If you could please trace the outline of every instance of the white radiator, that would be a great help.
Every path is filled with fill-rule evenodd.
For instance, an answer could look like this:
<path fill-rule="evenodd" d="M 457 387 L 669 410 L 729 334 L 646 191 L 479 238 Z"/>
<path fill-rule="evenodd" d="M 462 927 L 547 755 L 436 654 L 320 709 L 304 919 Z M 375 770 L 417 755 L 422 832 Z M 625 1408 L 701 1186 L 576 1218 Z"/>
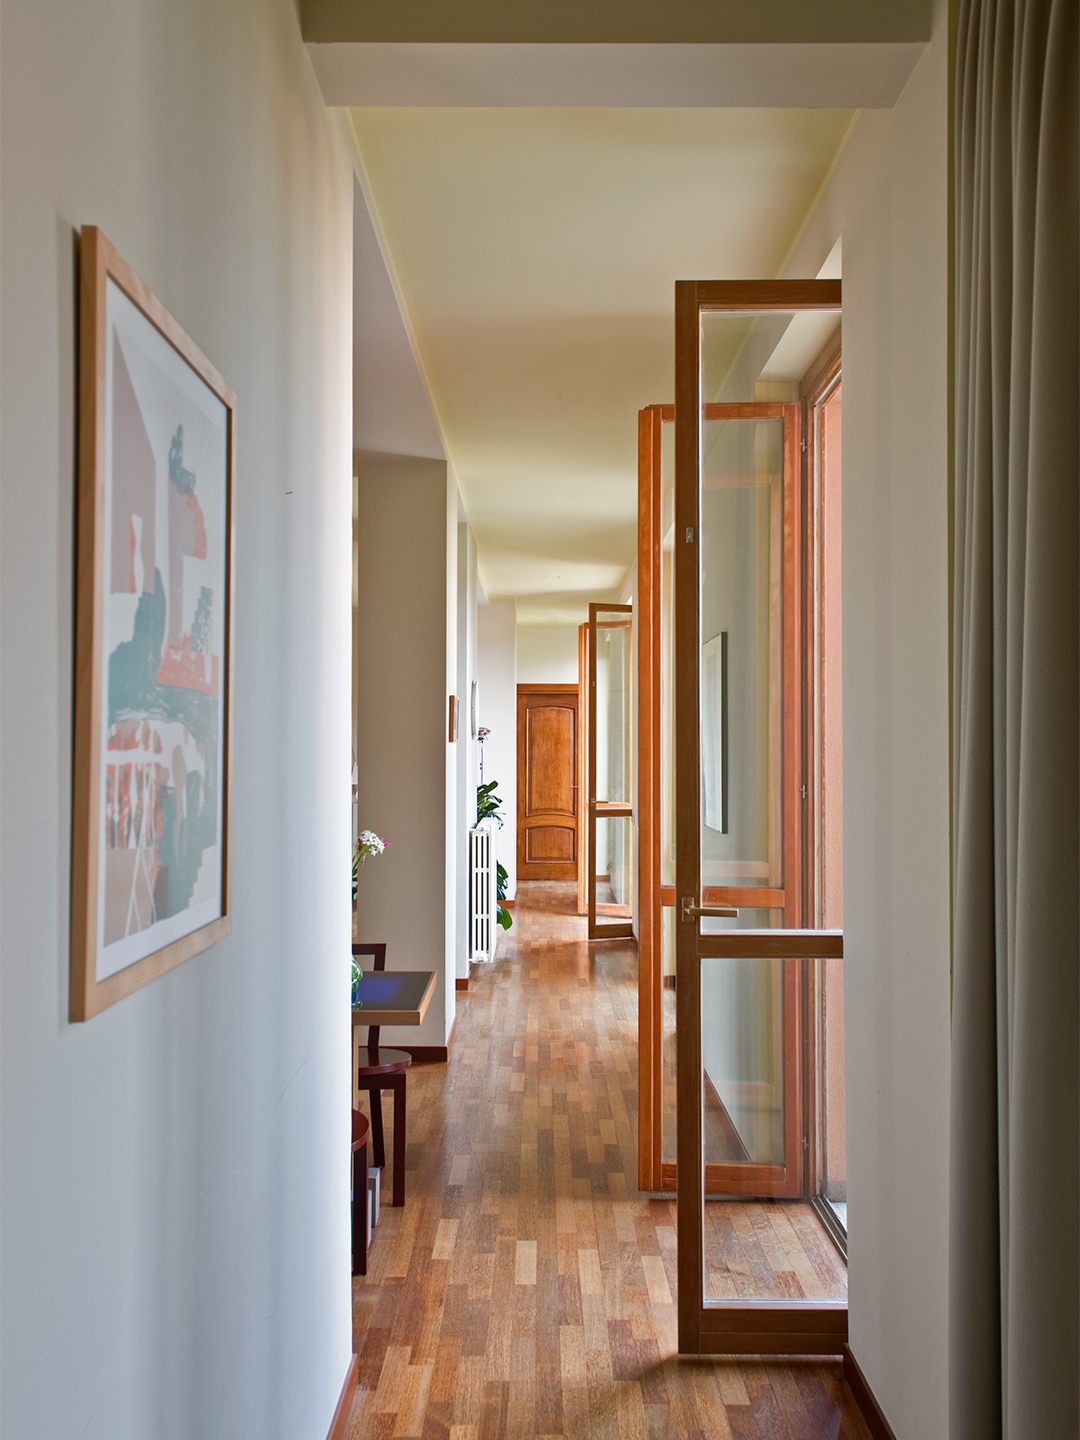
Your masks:
<path fill-rule="evenodd" d="M 486 820 L 469 832 L 469 959 L 477 961 L 494 961 L 498 934 L 497 915 L 498 910 L 496 856 L 494 824 Z"/>

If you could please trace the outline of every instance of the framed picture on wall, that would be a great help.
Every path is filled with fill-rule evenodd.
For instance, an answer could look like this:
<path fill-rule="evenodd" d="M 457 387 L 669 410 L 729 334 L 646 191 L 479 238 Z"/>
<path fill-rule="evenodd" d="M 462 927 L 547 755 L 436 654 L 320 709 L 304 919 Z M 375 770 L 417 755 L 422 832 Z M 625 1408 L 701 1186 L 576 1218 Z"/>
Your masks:
<path fill-rule="evenodd" d="M 235 396 L 226 382 L 99 230 L 85 226 L 81 240 L 77 573 L 70 1017 L 83 1021 L 218 941 L 230 930 L 230 834 L 234 429 Z"/>

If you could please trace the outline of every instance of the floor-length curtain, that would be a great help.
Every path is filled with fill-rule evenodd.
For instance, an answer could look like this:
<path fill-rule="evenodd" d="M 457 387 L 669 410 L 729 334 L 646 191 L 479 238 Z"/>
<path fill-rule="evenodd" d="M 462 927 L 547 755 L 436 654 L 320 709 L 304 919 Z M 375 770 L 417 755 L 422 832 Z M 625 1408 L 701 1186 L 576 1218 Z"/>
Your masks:
<path fill-rule="evenodd" d="M 961 0 L 956 68 L 956 401 L 954 623 L 954 904 L 950 1334 L 950 1440 L 1075 1440 L 1080 1433 L 1080 806 L 1080 390 L 1078 290 L 1078 0 Z"/>

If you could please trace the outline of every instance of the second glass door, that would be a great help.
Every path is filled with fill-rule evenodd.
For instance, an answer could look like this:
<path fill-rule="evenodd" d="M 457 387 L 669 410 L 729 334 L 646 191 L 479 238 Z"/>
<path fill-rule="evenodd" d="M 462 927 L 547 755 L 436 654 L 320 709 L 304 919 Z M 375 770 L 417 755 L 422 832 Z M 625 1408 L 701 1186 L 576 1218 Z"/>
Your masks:
<path fill-rule="evenodd" d="M 588 766 L 587 789 L 588 811 L 588 932 L 590 940 L 633 937 L 633 912 L 632 685 L 632 606 L 590 604 L 588 643 Z"/>

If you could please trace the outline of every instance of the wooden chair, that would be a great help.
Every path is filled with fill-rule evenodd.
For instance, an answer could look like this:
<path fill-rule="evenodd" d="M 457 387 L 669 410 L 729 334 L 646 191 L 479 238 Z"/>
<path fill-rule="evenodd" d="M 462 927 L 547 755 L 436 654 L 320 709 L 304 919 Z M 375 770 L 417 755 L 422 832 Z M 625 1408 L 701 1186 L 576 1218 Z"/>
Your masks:
<path fill-rule="evenodd" d="M 367 1152 L 370 1130 L 368 1119 L 358 1110 L 354 1108 L 352 1112 L 353 1199 L 352 1206 L 352 1275 L 366 1275 L 367 1262 L 368 1159 Z"/>
<path fill-rule="evenodd" d="M 394 1165 L 392 1205 L 403 1206 L 406 1139 L 406 1071 L 412 1062 L 409 1052 L 379 1046 L 379 1027 L 371 1026 L 368 1030 L 368 1045 L 357 1047 L 356 1090 L 368 1092 L 371 1113 L 372 1163 L 379 1167 L 386 1165 L 380 1091 L 387 1090 L 393 1091 Z M 356 943 L 352 945 L 352 955 L 373 957 L 373 971 L 385 971 L 386 943 Z"/>

